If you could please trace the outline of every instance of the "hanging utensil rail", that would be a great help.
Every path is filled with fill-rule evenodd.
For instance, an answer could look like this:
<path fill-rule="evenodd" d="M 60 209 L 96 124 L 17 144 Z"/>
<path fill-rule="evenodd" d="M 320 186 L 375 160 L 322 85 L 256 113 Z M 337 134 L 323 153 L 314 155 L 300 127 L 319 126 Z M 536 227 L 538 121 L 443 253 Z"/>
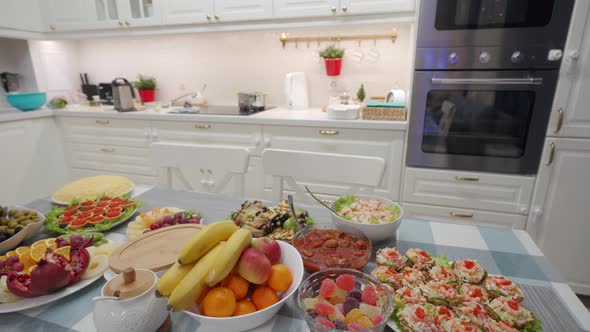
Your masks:
<path fill-rule="evenodd" d="M 397 38 L 397 31 L 392 31 L 391 33 L 383 34 L 369 34 L 347 35 L 316 36 L 298 37 L 290 37 L 287 33 L 283 32 L 280 36 L 280 40 L 284 48 L 288 42 L 295 42 L 296 46 L 301 42 L 307 43 L 308 48 L 310 42 L 317 42 L 318 44 L 323 41 L 339 42 L 346 40 L 355 40 L 359 41 L 364 40 L 390 39 L 393 43 Z"/>

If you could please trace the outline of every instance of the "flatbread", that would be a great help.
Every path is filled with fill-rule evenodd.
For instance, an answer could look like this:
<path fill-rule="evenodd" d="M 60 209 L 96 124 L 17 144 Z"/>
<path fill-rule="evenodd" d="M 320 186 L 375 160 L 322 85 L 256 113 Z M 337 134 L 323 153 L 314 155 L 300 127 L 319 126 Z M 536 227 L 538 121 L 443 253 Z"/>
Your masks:
<path fill-rule="evenodd" d="M 66 205 L 71 203 L 71 201 L 76 200 L 82 201 L 89 200 L 94 200 L 103 195 L 106 195 L 112 197 L 117 197 L 129 193 L 134 189 L 135 185 L 132 181 L 125 177 L 108 175 L 103 175 L 79 179 L 68 184 L 59 189 L 52 197 L 53 202 Z"/>

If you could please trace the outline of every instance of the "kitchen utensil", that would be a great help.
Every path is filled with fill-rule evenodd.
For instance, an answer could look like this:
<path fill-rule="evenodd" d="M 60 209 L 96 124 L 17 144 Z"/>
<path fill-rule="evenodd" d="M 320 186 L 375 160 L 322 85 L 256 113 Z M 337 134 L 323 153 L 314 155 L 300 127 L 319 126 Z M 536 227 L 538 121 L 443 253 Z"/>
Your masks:
<path fill-rule="evenodd" d="M 36 110 L 42 107 L 46 102 L 46 92 L 34 92 L 32 93 L 10 93 L 5 95 L 7 100 L 10 105 L 22 111 L 31 111 Z"/>
<path fill-rule="evenodd" d="M 0 80 L 2 83 L 3 88 L 6 93 L 10 93 L 15 92 L 19 90 L 19 79 L 18 81 L 19 74 L 14 73 L 2 72 L 4 73 L 0 73 Z"/>
<path fill-rule="evenodd" d="M 133 100 L 135 96 L 134 90 L 131 84 L 127 79 L 123 78 L 117 78 L 112 81 L 113 87 L 113 103 L 116 111 L 123 112 L 138 111 L 134 106 Z"/>
<path fill-rule="evenodd" d="M 216 332 L 235 331 L 233 332 L 249 330 L 261 325 L 275 317 L 281 308 L 295 293 L 303 278 L 304 272 L 303 262 L 300 253 L 291 245 L 283 241 L 277 241 L 281 249 L 281 257 L 279 263 L 287 266 L 292 273 L 293 277 L 292 282 L 289 288 L 279 296 L 280 300 L 271 306 L 246 315 L 222 318 L 204 316 L 198 313 L 198 305 L 194 308 L 197 313 L 189 311 L 183 311 L 182 313 L 197 321 L 199 331 Z M 180 331 L 191 331 L 195 329 L 195 322 L 190 319 L 180 319 L 174 321 L 174 328 Z"/>
<path fill-rule="evenodd" d="M 406 95 L 404 90 L 400 89 L 391 89 L 387 95 L 386 99 L 386 103 L 391 103 L 405 105 L 406 101 Z"/>
<path fill-rule="evenodd" d="M 98 86 L 98 94 L 100 98 L 101 103 L 105 104 L 106 105 L 112 105 L 113 103 L 113 85 L 110 83 L 100 83 Z"/>
<path fill-rule="evenodd" d="M 333 214 L 338 215 L 338 213 L 322 201 L 313 194 L 307 186 L 304 186 L 304 187 L 309 194 L 318 202 L 325 207 L 330 210 Z"/>
<path fill-rule="evenodd" d="M 290 210 L 291 214 L 296 222 L 298 229 L 298 231 L 302 231 L 302 228 L 300 224 L 297 219 L 297 214 L 295 208 L 294 209 L 293 199 L 292 195 L 288 195 L 288 203 Z"/>
<path fill-rule="evenodd" d="M 94 322 L 98 331 L 156 331 L 166 320 L 168 316 L 166 297 L 156 298 L 155 291 L 158 280 L 157 275 L 151 270 L 127 268 L 123 273 L 114 277 L 105 284 L 101 291 L 101 296 L 92 298 L 95 303 L 94 316 Z"/>
<path fill-rule="evenodd" d="M 304 72 L 294 72 L 286 74 L 285 80 L 285 94 L 288 108 L 294 110 L 301 109 L 305 109 L 309 108 L 309 103 L 308 90 L 306 76 Z"/>
<path fill-rule="evenodd" d="M 121 272 L 130 267 L 138 269 L 147 269 L 156 272 L 167 269 L 174 264 L 182 247 L 188 241 L 205 226 L 198 224 L 182 224 L 159 229 L 143 234 L 142 236 L 116 249 L 111 255 L 109 261 L 109 267 L 116 272 Z"/>

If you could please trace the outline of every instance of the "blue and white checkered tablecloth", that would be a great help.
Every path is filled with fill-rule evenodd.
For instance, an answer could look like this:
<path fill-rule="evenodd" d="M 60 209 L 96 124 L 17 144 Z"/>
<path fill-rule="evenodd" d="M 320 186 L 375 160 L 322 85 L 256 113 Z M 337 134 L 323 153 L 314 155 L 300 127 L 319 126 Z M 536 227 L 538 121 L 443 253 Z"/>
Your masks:
<path fill-rule="evenodd" d="M 525 231 L 425 221 L 405 218 L 397 234 L 397 241 L 392 240 L 374 244 L 374 248 L 395 245 L 402 252 L 413 247 L 425 249 L 436 255 L 447 255 L 449 259 L 476 258 L 492 274 L 502 274 L 519 283 L 526 294 L 525 305 L 540 317 L 545 331 L 590 331 L 590 314 L 568 285 L 562 281 L 558 273 L 544 256 Z M 0 331 L 94 331 L 92 296 L 100 296 L 100 290 L 106 281 L 100 279 L 91 285 L 54 303 L 16 313 L 0 314 Z M 237 209 L 244 200 L 218 195 L 157 189 L 137 188 L 138 198 L 145 203 L 140 211 L 148 211 L 155 207 L 172 206 L 197 209 L 203 213 L 205 221 L 210 222 L 225 219 L 231 211 Z M 255 331 L 310 331 L 297 311 L 295 301 L 291 299 L 274 319 L 258 327 Z M 199 322 L 179 313 L 172 313 L 172 331 L 199 331 Z M 324 208 L 308 207 L 309 212 L 319 226 L 330 225 L 330 215 Z M 126 239 L 126 225 L 120 225 L 106 236 L 112 240 L 123 243 Z M 45 213 L 51 206 L 47 200 L 38 200 L 28 205 Z M 374 267 L 374 263 L 369 263 L 364 269 L 367 273 Z"/>

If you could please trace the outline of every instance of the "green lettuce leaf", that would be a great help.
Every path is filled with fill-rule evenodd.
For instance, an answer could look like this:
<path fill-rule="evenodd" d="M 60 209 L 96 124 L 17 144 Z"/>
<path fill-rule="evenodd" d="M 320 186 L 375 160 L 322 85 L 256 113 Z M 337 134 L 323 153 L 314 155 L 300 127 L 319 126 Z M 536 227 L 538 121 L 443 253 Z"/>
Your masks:
<path fill-rule="evenodd" d="M 398 219 L 400 215 L 401 211 L 400 206 L 398 205 L 391 205 L 383 207 L 386 209 L 384 210 L 386 210 L 393 214 L 393 218 L 389 221 L 394 221 Z"/>
<path fill-rule="evenodd" d="M 334 208 L 336 212 L 340 212 L 345 206 L 348 206 L 357 201 L 358 199 L 356 196 L 352 195 L 347 195 L 349 196 L 344 196 L 339 198 L 334 204 Z"/>
<path fill-rule="evenodd" d="M 540 319 L 539 318 L 535 316 L 535 319 L 532 325 L 526 327 L 521 330 L 521 332 L 539 332 L 543 330 Z"/>
<path fill-rule="evenodd" d="M 451 264 L 447 256 L 446 255 L 440 256 L 436 255 L 438 256 L 434 256 L 434 262 L 436 266 L 451 268 Z"/>

